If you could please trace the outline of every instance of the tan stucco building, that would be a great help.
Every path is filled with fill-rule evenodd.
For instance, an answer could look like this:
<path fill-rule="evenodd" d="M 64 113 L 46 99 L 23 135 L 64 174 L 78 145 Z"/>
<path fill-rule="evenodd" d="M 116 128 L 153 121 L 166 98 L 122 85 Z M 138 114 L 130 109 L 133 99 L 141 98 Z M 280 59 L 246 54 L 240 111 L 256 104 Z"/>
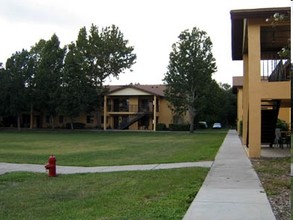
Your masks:
<path fill-rule="evenodd" d="M 182 124 L 187 125 L 189 122 L 187 115 L 179 116 L 173 113 L 167 100 L 164 93 L 166 86 L 161 84 L 151 85 L 129 84 L 131 85 L 107 85 L 108 91 L 106 95 L 100 99 L 104 101 L 98 111 L 85 113 L 85 112 L 80 113 L 80 116 L 73 118 L 74 128 L 86 128 L 90 129 L 94 128 L 107 130 L 109 129 L 126 130 L 144 130 L 157 131 L 157 124 L 164 125 L 168 129 L 170 124 Z M 28 128 L 52 128 L 52 117 L 44 112 L 36 112 L 23 112 L 20 119 L 21 123 L 21 127 Z M 54 128 L 70 128 L 70 118 L 62 115 L 58 115 L 53 118 Z M 11 120 L 11 127 L 16 126 L 14 122 L 16 120 Z"/>
<path fill-rule="evenodd" d="M 114 129 L 145 130 L 157 130 L 156 125 L 160 123 L 167 126 L 172 123 L 174 123 L 173 115 L 168 103 L 164 96 L 165 85 L 146 85 L 134 84 L 136 85 L 116 86 L 110 86 L 110 92 L 104 97 L 103 120 L 103 126 L 104 130 L 109 128 Z"/>
<path fill-rule="evenodd" d="M 258 9 L 236 10 L 231 11 L 232 37 L 232 60 L 243 60 L 243 78 L 234 78 L 234 88 L 237 92 L 238 102 L 238 116 L 237 120 L 238 131 L 242 131 L 242 143 L 247 146 L 247 152 L 250 157 L 260 157 L 261 151 L 261 144 L 270 144 L 274 138 L 274 131 L 277 118 L 281 118 L 287 122 L 291 122 L 291 116 L 290 112 L 291 102 L 291 89 L 290 76 L 291 66 L 289 57 L 281 58 L 279 52 L 284 48 L 290 44 L 290 8 L 270 8 Z M 240 130 L 240 124 L 242 124 L 242 128 Z"/>
<path fill-rule="evenodd" d="M 157 124 L 164 124 L 168 128 L 170 124 L 189 124 L 187 116 L 177 116 L 173 114 L 168 102 L 165 97 L 164 92 L 166 85 L 149 85 L 131 84 L 129 85 L 112 85 L 108 86 L 109 91 L 103 98 L 103 104 L 99 112 L 81 113 L 79 117 L 75 117 L 73 121 L 76 125 L 78 129 L 80 124 L 84 128 L 95 128 L 107 130 L 110 129 L 125 130 L 123 129 L 132 130 L 148 130 L 157 131 Z M 51 117 L 42 113 L 35 112 L 32 118 L 29 113 L 22 113 L 22 127 L 29 127 L 30 123 L 33 125 L 32 128 L 51 128 Z M 55 128 L 69 128 L 70 119 L 61 115 L 59 115 L 54 118 L 54 124 Z M 30 122 L 30 118 L 34 119 Z"/>

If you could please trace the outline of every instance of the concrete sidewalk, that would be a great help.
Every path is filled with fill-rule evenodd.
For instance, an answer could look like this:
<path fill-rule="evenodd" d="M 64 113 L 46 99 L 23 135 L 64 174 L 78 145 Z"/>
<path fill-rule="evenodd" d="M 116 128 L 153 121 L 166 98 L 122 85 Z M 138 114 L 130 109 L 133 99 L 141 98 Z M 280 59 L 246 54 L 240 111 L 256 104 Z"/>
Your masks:
<path fill-rule="evenodd" d="M 171 169 L 189 167 L 205 167 L 210 168 L 213 162 L 214 161 L 203 161 L 199 162 L 192 162 L 178 163 L 158 164 L 136 165 L 113 166 L 86 167 L 68 166 L 57 166 L 56 171 L 57 175 L 59 174 L 63 174 L 86 173 L 93 173 L 116 172 L 123 171 L 148 170 Z M 27 172 L 33 172 L 46 173 L 44 165 L 28 164 L 24 164 L 2 163 L 0 161 L 0 175 L 5 173 L 12 172 L 22 171 Z"/>
<path fill-rule="evenodd" d="M 260 181 L 249 160 L 236 132 L 237 131 L 229 131 L 205 180 L 196 197 L 189 208 L 183 219 L 184 220 L 257 220 L 275 220 L 275 218 L 265 192 L 261 185 Z"/>

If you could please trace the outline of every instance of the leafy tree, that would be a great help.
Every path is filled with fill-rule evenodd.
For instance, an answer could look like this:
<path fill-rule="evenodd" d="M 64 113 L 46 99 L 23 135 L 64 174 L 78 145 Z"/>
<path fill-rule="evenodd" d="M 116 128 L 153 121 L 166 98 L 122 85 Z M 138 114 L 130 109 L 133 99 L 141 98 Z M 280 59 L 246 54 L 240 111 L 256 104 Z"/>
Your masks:
<path fill-rule="evenodd" d="M 20 130 L 20 117 L 22 113 L 28 110 L 29 90 L 31 85 L 33 64 L 31 58 L 30 53 L 26 50 L 22 50 L 21 52 L 17 52 L 8 59 L 6 63 L 6 70 L 8 74 L 8 78 L 4 81 L 7 83 L 6 88 L 6 95 L 9 91 L 9 98 L 6 103 L 7 106 L 11 115 L 17 116 L 17 125 Z"/>
<path fill-rule="evenodd" d="M 81 65 L 82 71 L 84 71 L 87 77 L 95 88 L 97 97 L 102 97 L 103 94 L 107 92 L 107 90 L 104 86 L 105 79 L 109 77 L 117 77 L 127 69 L 131 68 L 131 67 L 135 62 L 136 56 L 133 52 L 134 48 L 132 46 L 128 46 L 128 41 L 124 39 L 123 35 L 119 28 L 113 25 L 109 27 L 104 28 L 100 31 L 98 27 L 93 24 L 90 29 L 88 34 L 85 27 L 81 28 L 76 43 L 76 47 L 78 51 L 79 51 L 83 61 L 80 65 Z M 100 104 L 104 101 L 102 100 L 96 102 L 95 108 L 98 115 L 99 112 Z M 100 120 L 99 114 L 97 119 Z M 100 125 L 100 121 L 98 121 L 98 125 Z"/>
<path fill-rule="evenodd" d="M 231 86 L 228 84 L 218 84 L 214 79 L 213 81 L 209 88 L 210 94 L 209 94 L 207 99 L 206 100 L 206 107 L 199 115 L 200 118 L 206 120 L 209 124 L 213 124 L 215 122 L 221 122 L 223 126 L 235 126 L 236 118 L 236 96 L 237 95 L 233 94 Z"/>
<path fill-rule="evenodd" d="M 54 34 L 49 41 L 40 40 L 32 50 L 33 56 L 35 60 L 36 64 L 35 89 L 36 98 L 38 101 L 39 108 L 49 114 L 51 118 L 51 125 L 54 129 L 54 117 L 57 113 L 57 108 L 59 101 L 60 94 L 58 94 L 61 83 L 61 72 L 63 67 L 63 63 L 66 50 L 65 48 L 60 48 L 60 43 L 58 37 Z"/>
<path fill-rule="evenodd" d="M 83 57 L 77 49 L 75 44 L 71 43 L 68 47 L 68 52 L 65 59 L 64 69 L 62 73 L 62 83 L 59 88 L 60 92 L 59 93 L 60 95 L 58 108 L 58 112 L 70 118 L 71 128 L 73 130 L 73 119 L 78 116 L 83 112 L 87 112 L 89 104 L 94 104 L 90 101 L 95 100 L 96 95 L 94 87 L 90 83 L 84 72 L 82 67 Z"/>
<path fill-rule="evenodd" d="M 8 73 L 3 66 L 2 62 L 0 65 L 0 104 L 1 102 L 0 109 L 0 117 L 6 116 L 9 115 L 9 91 L 10 77 Z"/>
<path fill-rule="evenodd" d="M 179 36 L 179 40 L 172 47 L 172 51 L 170 54 L 168 69 L 167 73 L 165 74 L 164 81 L 166 84 L 166 88 L 165 95 L 172 106 L 172 110 L 177 114 L 182 114 L 188 111 L 190 118 L 190 132 L 194 132 L 194 120 L 198 113 L 200 113 L 206 106 L 207 95 L 209 95 L 209 86 L 212 81 L 211 76 L 216 70 L 216 65 L 215 60 L 211 51 L 212 47 L 212 43 L 206 32 L 202 31 L 195 27 L 191 31 L 187 30 L 183 31 Z"/>

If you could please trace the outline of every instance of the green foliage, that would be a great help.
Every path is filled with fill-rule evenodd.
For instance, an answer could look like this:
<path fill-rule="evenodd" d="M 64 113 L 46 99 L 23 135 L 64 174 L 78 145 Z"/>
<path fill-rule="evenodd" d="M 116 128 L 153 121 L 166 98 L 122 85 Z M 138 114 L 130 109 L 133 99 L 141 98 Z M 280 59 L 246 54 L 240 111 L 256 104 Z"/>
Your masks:
<path fill-rule="evenodd" d="M 39 54 L 34 56 L 40 56 L 40 58 L 37 62 L 36 66 L 36 85 L 35 89 L 36 91 L 35 95 L 40 102 L 39 104 L 41 109 L 51 116 L 51 118 L 57 114 L 58 100 L 60 96 L 60 92 L 59 88 L 61 84 L 61 73 L 63 66 L 66 48 L 60 48 L 60 43 L 58 37 L 54 34 L 51 39 L 45 42 L 41 40 L 34 50 L 39 51 Z M 52 119 L 52 123 L 52 128 L 54 128 L 54 123 Z"/>
<path fill-rule="evenodd" d="M 0 116 L 16 116 L 24 112 L 29 112 L 40 111 L 51 116 L 51 127 L 54 128 L 54 124 L 53 117 L 59 113 L 71 118 L 71 125 L 73 122 L 73 118 L 77 116 L 82 112 L 90 112 L 98 109 L 103 101 L 101 97 L 108 91 L 103 84 L 107 77 L 117 77 L 135 63 L 136 56 L 133 52 L 134 48 L 127 45 L 128 41 L 124 39 L 122 32 L 114 25 L 104 28 L 100 31 L 97 26 L 92 25 L 88 35 L 85 28 L 81 28 L 76 42 L 62 48 L 61 49 L 59 39 L 55 33 L 48 41 L 42 39 L 33 46 L 30 51 L 23 50 L 14 54 L 7 60 L 6 69 L 0 66 Z"/>
<path fill-rule="evenodd" d="M 167 130 L 167 128 L 166 124 L 162 123 L 158 123 L 156 126 L 156 130 L 159 131 L 163 131 Z"/>
<path fill-rule="evenodd" d="M 169 130 L 174 131 L 189 131 L 190 127 L 190 125 L 188 124 L 169 124 Z"/>
<path fill-rule="evenodd" d="M 62 84 L 58 88 L 60 92 L 58 107 L 57 109 L 59 114 L 66 116 L 71 119 L 71 126 L 72 130 L 75 126 L 73 124 L 73 118 L 79 116 L 81 112 L 85 112 L 89 111 L 88 106 L 93 105 L 97 100 L 97 96 L 95 88 L 91 84 L 86 74 L 83 70 L 83 64 L 84 60 L 80 52 L 74 43 L 71 43 L 68 47 L 68 51 L 66 55 L 64 66 L 62 73 Z"/>
<path fill-rule="evenodd" d="M 84 129 L 85 128 L 85 124 L 80 122 L 75 122 L 72 124 L 74 129 Z M 71 123 L 67 123 L 66 126 L 67 129 L 71 128 Z"/>
<path fill-rule="evenodd" d="M 277 121 L 276 127 L 281 129 L 283 131 L 288 131 L 289 130 L 289 126 L 286 122 L 286 121 L 279 119 Z"/>
<path fill-rule="evenodd" d="M 225 126 L 235 126 L 236 121 L 237 107 L 236 96 L 233 92 L 231 87 L 230 86 L 226 84 L 222 85 L 223 84 L 217 84 L 217 82 L 213 80 L 209 88 L 210 90 L 209 98 L 206 99 L 206 107 L 203 111 L 199 113 L 198 117 L 205 120 L 209 123 L 207 124 L 212 124 L 215 122 L 220 122 Z"/>
<path fill-rule="evenodd" d="M 167 73 L 165 74 L 164 81 L 167 87 L 165 93 L 167 100 L 171 103 L 173 111 L 177 114 L 181 115 L 188 111 L 191 119 L 190 124 L 190 131 L 193 132 L 193 123 L 195 116 L 205 108 L 205 102 L 208 97 L 209 86 L 212 81 L 211 76 L 216 70 L 216 63 L 211 51 L 212 47 L 212 43 L 206 32 L 201 31 L 197 28 L 193 28 L 191 31 L 187 30 L 183 31 L 179 36 L 179 40 L 172 47 L 172 51 L 170 54 L 168 69 Z"/>
<path fill-rule="evenodd" d="M 2 102 L 4 113 L 5 111 L 8 115 L 17 116 L 18 118 L 18 128 L 20 128 L 20 122 L 19 118 L 21 113 L 27 110 L 28 106 L 28 103 L 30 103 L 30 92 L 33 86 L 33 78 L 34 68 L 31 56 L 29 52 L 25 50 L 20 51 L 22 52 L 17 52 L 8 59 L 6 63 L 6 70 L 2 70 L 2 77 L 1 82 L 3 79 L 3 87 L 1 92 L 3 103 Z"/>
<path fill-rule="evenodd" d="M 84 60 L 83 66 L 83 70 L 90 79 L 93 84 L 98 87 L 102 86 L 105 79 L 110 76 L 114 77 L 118 77 L 120 73 L 130 68 L 135 62 L 136 56 L 133 52 L 134 48 L 130 46 L 127 46 L 128 42 L 129 41 L 125 40 L 123 35 L 119 28 L 114 25 L 110 27 L 105 27 L 100 31 L 98 27 L 92 24 L 88 34 L 85 27 L 81 28 L 76 43 L 76 45 Z"/>

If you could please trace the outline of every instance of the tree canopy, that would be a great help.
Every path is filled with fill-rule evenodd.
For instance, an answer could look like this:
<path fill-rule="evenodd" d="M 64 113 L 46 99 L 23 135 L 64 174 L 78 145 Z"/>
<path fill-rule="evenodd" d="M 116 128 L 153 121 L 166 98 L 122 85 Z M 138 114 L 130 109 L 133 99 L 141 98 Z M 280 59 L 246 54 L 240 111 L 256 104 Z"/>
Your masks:
<path fill-rule="evenodd" d="M 76 41 L 69 44 L 61 48 L 59 39 L 55 33 L 48 41 L 42 39 L 33 46 L 30 51 L 24 50 L 15 53 L 7 60 L 5 68 L 0 65 L 0 99 L 2 104 L 0 110 L 0 116 L 16 116 L 23 112 L 31 112 L 32 119 L 34 110 L 41 111 L 50 116 L 51 120 L 52 128 L 54 128 L 54 116 L 61 114 L 72 119 L 83 112 L 91 111 L 99 107 L 100 102 L 98 99 L 106 90 L 104 84 L 106 78 L 111 77 L 117 77 L 135 63 L 136 56 L 133 52 L 134 48 L 128 45 L 128 41 L 124 39 L 123 33 L 115 26 L 106 27 L 99 30 L 98 26 L 92 25 L 88 34 L 85 27 L 81 28 Z"/>
<path fill-rule="evenodd" d="M 169 61 L 168 70 L 164 77 L 164 81 L 166 84 L 166 89 L 165 94 L 171 105 L 172 109 L 176 114 L 181 115 L 188 111 L 190 120 L 190 132 L 193 132 L 194 128 L 194 120 L 196 116 L 206 108 L 206 101 L 210 94 L 210 88 L 212 84 L 212 75 L 216 70 L 216 62 L 212 52 L 212 43 L 210 38 L 206 32 L 202 31 L 195 27 L 191 30 L 185 30 L 178 36 L 179 40 L 172 45 L 172 50 L 169 57 Z"/>

